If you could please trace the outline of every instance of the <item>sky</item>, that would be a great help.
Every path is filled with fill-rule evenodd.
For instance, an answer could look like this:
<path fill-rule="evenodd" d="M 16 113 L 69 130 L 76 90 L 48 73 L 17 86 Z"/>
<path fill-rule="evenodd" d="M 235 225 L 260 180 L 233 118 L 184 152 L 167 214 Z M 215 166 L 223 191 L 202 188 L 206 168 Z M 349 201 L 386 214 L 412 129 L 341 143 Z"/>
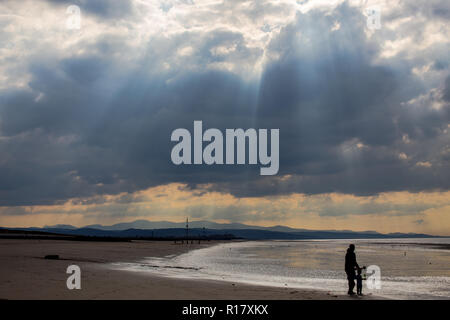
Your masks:
<path fill-rule="evenodd" d="M 281 225 L 308 229 L 371 230 L 382 232 L 409 232 L 450 235 L 450 6 L 447 0 L 390 1 L 286 0 L 273 1 L 145 0 L 106 1 L 68 0 L 15 1 L 1 0 L 0 10 L 0 227 L 22 227 L 67 224 L 78 226 L 124 222 L 138 219 L 180 221 L 186 219 L 245 223 L 264 226 Z M 171 131 L 184 127 L 192 132 L 194 120 L 202 120 L 204 128 L 280 128 L 279 172 L 275 176 L 260 176 L 259 165 L 174 165 L 171 161 Z M 379 12 L 380 25 L 371 24 L 374 12 Z"/>

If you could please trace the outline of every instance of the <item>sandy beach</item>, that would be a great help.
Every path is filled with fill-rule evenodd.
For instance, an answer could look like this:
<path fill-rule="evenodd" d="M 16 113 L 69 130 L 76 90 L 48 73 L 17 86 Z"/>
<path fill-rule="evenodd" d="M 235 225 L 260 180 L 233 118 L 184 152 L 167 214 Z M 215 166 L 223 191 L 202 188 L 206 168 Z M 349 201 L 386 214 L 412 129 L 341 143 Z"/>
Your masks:
<path fill-rule="evenodd" d="M 269 299 L 369 299 L 374 297 L 348 297 L 343 291 L 341 296 L 323 291 L 305 290 L 257 286 L 218 281 L 184 280 L 155 276 L 147 273 L 116 270 L 106 267 L 109 262 L 134 262 L 146 257 L 161 257 L 180 254 L 191 250 L 213 245 L 218 242 L 185 245 L 175 244 L 171 241 L 96 242 L 83 241 L 12 239 L 0 239 L 0 299 L 191 299 L 232 299 L 237 300 L 254 299 L 258 300 Z M 73 263 L 81 268 L 81 290 L 68 290 L 66 286 L 67 277 L 66 268 Z M 43 257 L 52 254 L 59 255 L 60 260 L 48 260 Z"/>

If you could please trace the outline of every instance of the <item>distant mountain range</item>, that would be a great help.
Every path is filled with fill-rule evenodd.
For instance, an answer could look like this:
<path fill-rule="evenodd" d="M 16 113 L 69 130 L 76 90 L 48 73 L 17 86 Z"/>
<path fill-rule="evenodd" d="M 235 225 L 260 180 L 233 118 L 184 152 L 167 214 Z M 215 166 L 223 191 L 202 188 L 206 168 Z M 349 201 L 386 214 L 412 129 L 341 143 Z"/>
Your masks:
<path fill-rule="evenodd" d="M 146 230 L 147 229 L 157 229 L 186 228 L 186 222 L 153 221 L 143 220 L 137 220 L 132 222 L 120 223 L 109 226 L 105 226 L 98 224 L 88 225 L 82 228 L 87 228 L 101 230 L 106 230 L 110 231 L 115 230 L 140 229 Z M 304 229 L 296 229 L 283 226 L 262 227 L 258 226 L 254 226 L 238 223 L 218 223 L 207 221 L 189 221 L 189 228 L 224 229 L 222 230 L 237 229 L 247 229 L 264 230 L 282 232 L 300 232 L 311 231 Z M 54 225 L 52 226 L 45 226 L 44 228 L 73 229 L 77 229 L 79 228 L 69 225 Z"/>
<path fill-rule="evenodd" d="M 286 240 L 307 239 L 355 239 L 360 238 L 364 239 L 385 238 L 424 238 L 435 237 L 427 234 L 405 233 L 395 233 L 383 234 L 373 231 L 327 230 L 317 230 L 297 229 L 279 225 L 270 227 L 253 226 L 239 223 L 218 223 L 207 221 L 193 221 L 189 223 L 189 233 L 190 237 L 213 237 L 219 235 L 225 235 L 243 239 L 256 240 L 282 239 Z M 41 231 L 60 234 L 102 237 L 135 238 L 181 238 L 185 236 L 186 232 L 186 222 L 181 222 L 177 223 L 173 222 L 163 221 L 136 220 L 136 221 L 105 226 L 97 224 L 87 226 L 80 228 L 69 225 L 60 225 L 46 226 L 42 228 L 14 228 L 16 229 L 34 231 Z"/>

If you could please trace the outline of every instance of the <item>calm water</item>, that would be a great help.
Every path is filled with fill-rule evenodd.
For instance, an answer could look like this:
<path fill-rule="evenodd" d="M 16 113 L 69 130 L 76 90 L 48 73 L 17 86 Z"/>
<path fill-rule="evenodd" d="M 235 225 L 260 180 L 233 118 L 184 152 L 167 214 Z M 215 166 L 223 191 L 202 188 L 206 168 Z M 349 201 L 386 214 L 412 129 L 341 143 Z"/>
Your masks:
<path fill-rule="evenodd" d="M 139 263 L 115 263 L 115 268 L 156 273 L 167 277 L 208 279 L 294 288 L 307 288 L 323 290 L 336 294 L 345 294 L 347 289 L 344 267 L 344 256 L 349 243 L 355 243 L 358 263 L 362 266 L 377 265 L 381 270 L 381 289 L 368 289 L 365 283 L 363 287 L 363 293 L 391 298 L 408 299 L 450 299 L 450 238 L 438 239 L 397 239 L 363 240 L 325 240 L 303 241 L 259 241 L 222 244 L 208 248 L 196 250 L 177 256 L 170 256 L 163 258 L 147 258 Z"/>

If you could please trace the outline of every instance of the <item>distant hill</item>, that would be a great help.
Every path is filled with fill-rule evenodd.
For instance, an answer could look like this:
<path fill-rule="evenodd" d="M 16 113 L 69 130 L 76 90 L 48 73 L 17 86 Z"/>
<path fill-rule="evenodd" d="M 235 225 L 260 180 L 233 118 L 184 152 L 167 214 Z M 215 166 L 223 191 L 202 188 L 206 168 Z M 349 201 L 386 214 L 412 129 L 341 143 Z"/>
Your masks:
<path fill-rule="evenodd" d="M 189 233 L 191 237 L 199 237 L 230 236 L 244 239 L 255 240 L 281 239 L 286 240 L 309 239 L 355 239 L 359 238 L 364 239 L 387 238 L 425 238 L 434 236 L 425 234 L 405 233 L 399 233 L 383 234 L 373 231 L 364 231 L 360 232 L 345 230 L 317 230 L 297 229 L 279 225 L 270 227 L 253 226 L 237 223 L 218 223 L 206 221 L 193 221 L 189 223 Z M 24 230 L 42 231 L 61 234 L 85 236 L 126 238 L 180 238 L 185 236 L 185 222 L 178 223 L 165 221 L 160 221 L 136 220 L 137 221 L 116 224 L 109 226 L 97 225 L 90 225 L 80 228 L 69 225 L 64 225 L 46 226 L 43 228 L 18 228 Z"/>
<path fill-rule="evenodd" d="M 313 230 L 293 228 L 279 225 L 268 227 L 255 226 L 238 223 L 218 223 L 207 221 L 189 221 L 189 227 L 192 228 L 221 229 L 225 230 L 232 229 L 246 229 L 263 230 L 279 232 L 315 232 L 319 231 L 342 232 L 346 233 L 353 231 L 345 230 Z M 143 220 L 137 220 L 130 222 L 120 223 L 108 226 L 97 224 L 88 225 L 83 227 L 84 228 L 103 230 L 116 230 L 139 229 L 156 229 L 185 228 L 186 224 L 185 222 L 154 221 Z M 55 225 L 53 226 L 46 226 L 43 228 L 73 229 L 79 229 L 71 225 Z M 364 233 L 371 233 L 378 234 L 375 231 L 364 231 Z"/>
<path fill-rule="evenodd" d="M 71 225 L 63 224 L 57 224 L 59 225 L 49 226 L 44 226 L 43 229 L 53 228 L 64 229 L 77 229 L 77 227 Z"/>
<path fill-rule="evenodd" d="M 138 229 L 157 229 L 180 228 L 185 228 L 185 222 L 181 222 L 157 221 L 137 220 L 132 222 L 120 223 L 109 226 L 95 225 L 89 225 L 84 228 L 93 228 L 101 230 L 115 230 Z M 191 228 L 197 228 L 220 229 L 270 229 L 262 227 L 253 226 L 237 223 L 232 223 L 224 224 L 206 221 L 193 221 L 188 223 Z"/>

